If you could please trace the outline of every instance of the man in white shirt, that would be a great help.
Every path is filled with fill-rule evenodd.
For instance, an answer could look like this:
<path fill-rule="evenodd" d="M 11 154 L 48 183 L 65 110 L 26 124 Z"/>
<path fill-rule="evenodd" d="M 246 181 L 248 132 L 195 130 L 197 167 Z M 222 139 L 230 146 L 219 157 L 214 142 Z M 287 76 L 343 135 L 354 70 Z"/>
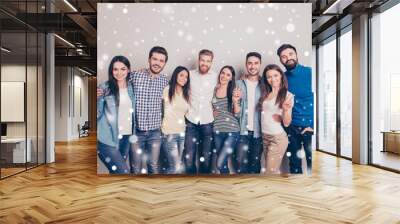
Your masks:
<path fill-rule="evenodd" d="M 257 108 L 257 105 L 261 96 L 260 84 L 261 85 L 260 79 L 261 55 L 256 52 L 251 52 L 246 55 L 246 68 L 247 72 L 242 79 L 236 81 L 236 86 L 239 87 L 242 94 L 241 107 L 242 108 L 240 116 L 240 124 L 241 128 L 240 133 L 240 137 L 235 155 L 236 161 L 236 169 L 237 173 L 260 173 L 261 166 L 260 163 L 260 158 L 262 150 L 261 125 L 260 118 L 260 112 Z"/>
<path fill-rule="evenodd" d="M 198 65 L 198 69 L 190 71 L 191 93 L 191 100 L 189 110 L 186 116 L 185 150 L 184 154 L 185 156 L 185 162 L 186 172 L 189 174 L 197 174 L 196 157 L 199 158 L 199 173 L 210 173 L 211 170 L 212 146 L 213 120 L 214 121 L 212 106 L 212 100 L 214 89 L 217 83 L 217 73 L 210 70 L 214 56 L 212 51 L 204 49 L 199 52 Z M 197 151 L 199 152 L 199 156 L 195 156 Z"/>

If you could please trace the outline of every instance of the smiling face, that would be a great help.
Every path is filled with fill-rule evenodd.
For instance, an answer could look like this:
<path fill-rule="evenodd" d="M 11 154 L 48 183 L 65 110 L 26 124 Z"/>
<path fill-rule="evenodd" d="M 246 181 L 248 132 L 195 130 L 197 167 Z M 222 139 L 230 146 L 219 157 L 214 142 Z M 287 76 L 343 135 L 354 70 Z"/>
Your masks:
<path fill-rule="evenodd" d="M 246 67 L 248 75 L 253 76 L 258 76 L 260 71 L 261 63 L 260 59 L 258 57 L 252 56 L 248 58 L 246 62 Z"/>
<path fill-rule="evenodd" d="M 118 61 L 113 64 L 113 68 L 112 73 L 113 71 L 113 77 L 118 81 L 122 81 L 126 80 L 126 78 L 128 74 L 129 70 L 127 66 L 123 63 Z"/>
<path fill-rule="evenodd" d="M 232 79 L 232 73 L 230 69 L 226 68 L 224 68 L 221 72 L 219 76 L 219 81 L 221 85 L 225 85 L 229 83 Z"/>
<path fill-rule="evenodd" d="M 164 54 L 158 53 L 153 53 L 151 57 L 149 59 L 149 63 L 150 69 L 153 74 L 158 74 L 162 71 L 165 66 L 166 62 L 166 57 Z"/>
<path fill-rule="evenodd" d="M 189 75 L 187 71 L 186 70 L 182 70 L 182 71 L 178 73 L 177 78 L 177 84 L 182 87 L 184 87 L 186 84 L 188 80 Z"/>
<path fill-rule="evenodd" d="M 281 73 L 276 70 L 272 69 L 267 71 L 266 76 L 268 84 L 271 85 L 272 88 L 280 88 L 281 86 L 282 81 L 282 77 Z"/>
<path fill-rule="evenodd" d="M 202 74 L 206 74 L 210 70 L 212 63 L 213 57 L 210 55 L 203 54 L 199 56 L 199 72 Z"/>
<path fill-rule="evenodd" d="M 280 55 L 280 59 L 281 63 L 285 66 L 287 70 L 290 70 L 297 66 L 298 61 L 297 54 L 292 48 L 288 48 L 284 50 L 283 50 Z"/>

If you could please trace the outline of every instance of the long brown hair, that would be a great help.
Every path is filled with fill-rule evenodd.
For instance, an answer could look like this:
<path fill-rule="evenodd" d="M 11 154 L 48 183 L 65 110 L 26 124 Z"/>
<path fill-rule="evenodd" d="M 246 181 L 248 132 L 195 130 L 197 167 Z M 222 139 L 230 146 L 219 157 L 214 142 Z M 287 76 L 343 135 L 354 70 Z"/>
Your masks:
<path fill-rule="evenodd" d="M 274 64 L 270 64 L 265 67 L 265 68 L 262 74 L 261 83 L 261 92 L 262 96 L 259 101 L 258 105 L 258 109 L 262 111 L 262 105 L 264 101 L 268 97 L 271 92 L 272 94 L 272 86 L 268 83 L 267 76 L 267 72 L 271 70 L 275 70 L 281 74 L 281 83 L 280 88 L 278 92 L 278 94 L 276 98 L 275 104 L 279 104 L 279 108 L 282 108 L 282 106 L 286 98 L 286 97 L 288 90 L 288 82 L 286 76 L 282 70 L 278 65 Z"/>
<path fill-rule="evenodd" d="M 221 69 L 218 76 L 218 86 L 220 83 L 220 78 L 222 71 L 226 68 L 230 71 L 232 75 L 232 79 L 229 82 L 227 88 L 227 95 L 228 107 L 228 111 L 232 112 L 233 114 L 233 99 L 232 101 L 233 96 L 233 92 L 236 86 L 235 81 L 235 71 L 233 67 L 229 65 L 226 65 L 221 68 Z"/>

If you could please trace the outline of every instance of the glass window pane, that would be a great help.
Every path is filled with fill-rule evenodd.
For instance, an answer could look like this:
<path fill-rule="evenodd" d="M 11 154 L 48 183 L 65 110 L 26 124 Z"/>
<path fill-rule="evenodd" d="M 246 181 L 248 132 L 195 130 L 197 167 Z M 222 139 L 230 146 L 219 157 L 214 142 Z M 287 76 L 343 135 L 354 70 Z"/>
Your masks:
<path fill-rule="evenodd" d="M 351 30 L 347 32 L 340 37 L 340 70 L 341 68 L 340 77 L 340 104 L 341 136 L 341 145 L 340 149 L 343 156 L 351 158 L 352 156 L 352 34 Z"/>
<path fill-rule="evenodd" d="M 1 145 L 1 170 L 2 178 L 25 170 L 26 162 L 31 160 L 29 142 L 27 145 L 26 138 L 25 101 L 26 81 L 26 32 L 20 32 L 18 33 L 1 33 L 1 47 L 8 50 L 1 50 L 1 107 L 0 105 L 1 113 L 2 134 Z M 28 145 L 28 150 L 25 149 Z"/>
<path fill-rule="evenodd" d="M 400 170 L 400 107 L 399 103 L 400 89 L 400 70 L 398 60 L 398 52 L 400 51 L 399 34 L 393 27 L 397 27 L 400 20 L 400 3 L 390 9 L 374 16 L 371 21 L 372 23 L 372 73 L 371 81 L 372 95 L 371 99 L 372 141 L 372 163 L 393 169 Z"/>
<path fill-rule="evenodd" d="M 37 144 L 37 97 L 37 77 L 38 69 L 37 65 L 38 61 L 38 52 L 37 45 L 38 37 L 36 32 L 28 32 L 27 35 L 28 60 L 27 63 L 27 78 L 26 82 L 27 90 L 26 98 L 27 108 L 27 141 L 29 145 L 31 153 L 30 154 L 30 159 L 27 164 L 28 168 L 33 167 L 37 165 L 37 156 L 38 158 L 37 149 L 38 151 Z"/>
<path fill-rule="evenodd" d="M 336 153 L 336 39 L 334 38 L 333 40 L 323 45 L 318 48 L 319 53 L 318 62 L 319 67 L 318 80 L 318 121 L 319 127 L 318 131 L 319 149 L 327 152 Z"/>

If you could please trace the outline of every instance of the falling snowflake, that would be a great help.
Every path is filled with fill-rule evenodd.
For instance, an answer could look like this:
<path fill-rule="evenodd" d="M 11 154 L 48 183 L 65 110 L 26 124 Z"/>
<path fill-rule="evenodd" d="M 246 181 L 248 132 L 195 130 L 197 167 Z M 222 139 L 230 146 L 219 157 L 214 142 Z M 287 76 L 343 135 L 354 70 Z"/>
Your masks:
<path fill-rule="evenodd" d="M 137 149 L 136 152 L 138 155 L 142 154 L 143 150 L 142 152 L 142 149 Z"/>
<path fill-rule="evenodd" d="M 127 8 L 123 8 L 123 10 L 122 10 L 124 14 L 127 14 L 128 13 L 128 9 Z"/>
<path fill-rule="evenodd" d="M 138 137 L 135 135 L 131 135 L 129 138 L 129 142 L 132 143 L 136 143 L 138 141 Z"/>
<path fill-rule="evenodd" d="M 177 31 L 178 36 L 182 37 L 184 35 L 184 31 L 182 30 L 178 30 L 178 33 Z"/>
<path fill-rule="evenodd" d="M 291 152 L 287 152 L 286 155 L 287 157 L 291 157 Z"/>
<path fill-rule="evenodd" d="M 190 34 L 189 33 L 186 37 L 186 41 L 191 42 L 193 40 L 193 36 Z"/>
<path fill-rule="evenodd" d="M 298 152 L 297 150 L 296 156 L 301 159 L 305 157 L 305 154 L 303 150 L 299 150 Z"/>
<path fill-rule="evenodd" d="M 161 10 L 162 13 L 167 15 L 168 14 L 173 14 L 174 12 L 174 11 L 171 5 L 167 4 L 163 6 Z"/>
<path fill-rule="evenodd" d="M 222 5 L 218 4 L 216 7 L 217 11 L 221 11 L 222 9 Z"/>
<path fill-rule="evenodd" d="M 113 165 L 112 168 L 113 171 L 116 171 L 117 170 L 117 166 Z"/>
<path fill-rule="evenodd" d="M 309 55 L 309 51 L 305 51 L 304 54 L 307 58 Z M 309 105 L 312 106 L 312 104 Z"/>
<path fill-rule="evenodd" d="M 108 163 L 112 160 L 111 159 L 110 157 L 106 157 L 105 160 L 106 163 Z"/>
<path fill-rule="evenodd" d="M 110 3 L 108 3 L 106 7 L 108 8 L 106 9 L 111 9 L 109 10 L 113 9 L 114 5 Z"/>
<path fill-rule="evenodd" d="M 250 26 L 248 27 L 247 27 L 245 32 L 250 35 L 251 34 L 255 33 L 254 32 L 254 28 Z"/>
<path fill-rule="evenodd" d="M 203 157 L 201 157 L 199 158 L 200 162 L 204 162 L 205 160 L 205 158 Z"/>
<path fill-rule="evenodd" d="M 272 17 L 268 17 L 267 21 L 268 19 L 268 22 L 272 23 L 273 22 L 273 18 Z"/>
<path fill-rule="evenodd" d="M 286 26 L 286 30 L 289 32 L 294 32 L 295 28 L 294 24 L 290 23 L 289 22 Z"/>

